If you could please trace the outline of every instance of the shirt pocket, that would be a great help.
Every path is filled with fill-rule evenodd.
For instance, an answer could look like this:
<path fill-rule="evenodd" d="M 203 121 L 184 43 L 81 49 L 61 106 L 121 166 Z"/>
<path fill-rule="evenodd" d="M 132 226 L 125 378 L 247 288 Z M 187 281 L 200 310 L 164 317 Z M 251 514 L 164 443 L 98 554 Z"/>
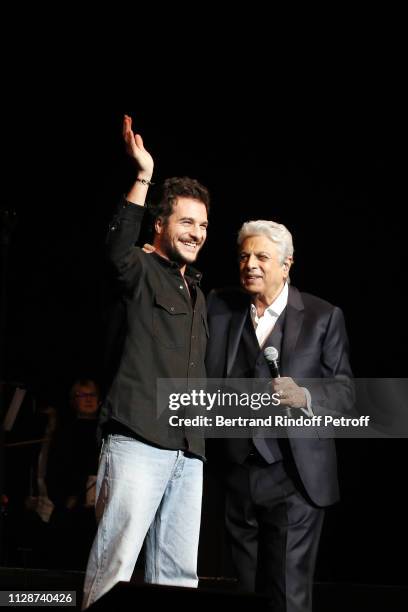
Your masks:
<path fill-rule="evenodd" d="M 173 300 L 168 296 L 164 294 L 156 294 L 154 299 L 153 318 L 153 335 L 161 345 L 167 348 L 178 348 L 185 347 L 187 343 L 187 336 L 190 331 L 188 306 L 177 300 Z"/>

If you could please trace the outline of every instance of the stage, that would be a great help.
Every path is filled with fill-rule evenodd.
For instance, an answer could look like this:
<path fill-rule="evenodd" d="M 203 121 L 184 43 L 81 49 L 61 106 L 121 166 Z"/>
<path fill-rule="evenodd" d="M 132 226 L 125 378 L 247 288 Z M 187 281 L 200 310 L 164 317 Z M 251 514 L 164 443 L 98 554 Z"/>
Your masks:
<path fill-rule="evenodd" d="M 238 593 L 234 580 L 222 578 L 202 577 L 198 589 L 189 589 L 143 584 L 141 574 L 137 573 L 131 583 L 120 583 L 90 609 L 97 611 L 117 609 L 122 612 L 135 609 L 135 601 L 154 608 L 162 604 L 172 607 L 193 607 L 195 612 L 212 608 L 213 612 L 233 606 L 234 612 L 253 610 L 267 610 L 265 601 L 259 596 Z M 405 612 L 408 599 L 408 588 L 397 585 L 370 585 L 364 584 L 316 582 L 314 590 L 314 612 L 367 612 L 372 611 Z M 40 569 L 0 567 L 0 591 L 74 591 L 76 595 L 76 604 L 75 609 L 80 610 L 84 573 L 77 571 L 61 571 Z"/>

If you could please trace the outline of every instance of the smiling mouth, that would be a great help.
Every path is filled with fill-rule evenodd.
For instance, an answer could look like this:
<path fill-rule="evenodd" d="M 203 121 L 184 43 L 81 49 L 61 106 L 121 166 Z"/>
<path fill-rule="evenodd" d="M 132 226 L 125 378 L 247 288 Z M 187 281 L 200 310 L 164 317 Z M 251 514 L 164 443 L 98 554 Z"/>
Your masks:
<path fill-rule="evenodd" d="M 262 279 L 262 276 L 256 275 L 247 275 L 244 280 L 247 281 L 253 281 L 257 280 Z"/>
<path fill-rule="evenodd" d="M 198 247 L 199 246 L 198 243 L 194 242 L 190 242 L 180 241 L 183 246 L 189 250 L 193 251 L 194 252 Z"/>

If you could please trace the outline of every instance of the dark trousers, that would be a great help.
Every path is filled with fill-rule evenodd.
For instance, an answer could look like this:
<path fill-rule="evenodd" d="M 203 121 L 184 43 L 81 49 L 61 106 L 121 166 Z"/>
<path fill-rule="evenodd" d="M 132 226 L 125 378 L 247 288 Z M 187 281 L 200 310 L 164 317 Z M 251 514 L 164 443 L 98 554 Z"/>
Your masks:
<path fill-rule="evenodd" d="M 275 612 L 311 612 L 313 577 L 319 541 L 325 510 L 313 506 L 301 490 L 301 484 L 289 476 L 282 461 L 268 465 L 260 457 L 249 457 L 243 465 L 231 464 L 226 475 L 226 524 L 231 543 L 232 558 L 242 590 L 262 593 L 268 595 L 271 609 Z"/>

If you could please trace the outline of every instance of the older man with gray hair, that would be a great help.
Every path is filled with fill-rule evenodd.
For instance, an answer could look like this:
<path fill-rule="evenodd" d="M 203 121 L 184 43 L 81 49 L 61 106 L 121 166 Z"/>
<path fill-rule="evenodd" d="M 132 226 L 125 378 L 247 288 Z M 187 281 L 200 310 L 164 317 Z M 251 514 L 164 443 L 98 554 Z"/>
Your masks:
<path fill-rule="evenodd" d="M 339 308 L 315 296 L 300 292 L 289 283 L 289 272 L 293 262 L 293 247 L 292 236 L 285 226 L 271 221 L 259 220 L 245 223 L 239 232 L 238 245 L 241 289 L 212 291 L 208 299 L 208 316 L 210 339 L 207 351 L 207 374 L 214 378 L 270 378 L 270 371 L 264 356 L 264 349 L 272 346 L 278 350 L 281 377 L 273 379 L 272 386 L 292 415 L 317 415 L 333 411 L 333 398 L 329 392 L 317 393 L 315 389 L 297 385 L 297 379 L 326 379 L 346 381 L 345 391 L 335 398 L 336 411 L 349 410 L 352 394 L 348 342 L 343 315 Z M 274 437 L 230 438 L 223 441 L 223 452 L 226 469 L 226 524 L 231 544 L 232 557 L 241 588 L 268 594 L 271 607 L 275 612 L 311 612 L 313 576 L 325 507 L 337 501 L 339 496 L 335 447 L 333 439 L 316 437 L 289 437 L 281 440 Z"/>

